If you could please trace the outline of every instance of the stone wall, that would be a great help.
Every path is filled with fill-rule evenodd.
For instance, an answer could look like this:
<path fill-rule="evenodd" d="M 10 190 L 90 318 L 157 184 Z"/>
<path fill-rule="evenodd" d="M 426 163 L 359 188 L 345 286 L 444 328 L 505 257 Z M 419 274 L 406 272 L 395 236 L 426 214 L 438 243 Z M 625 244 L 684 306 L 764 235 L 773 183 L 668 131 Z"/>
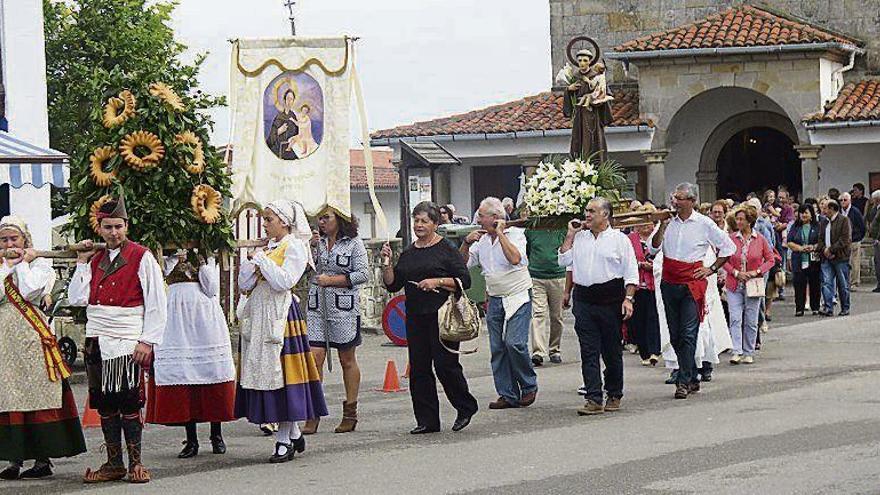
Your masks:
<path fill-rule="evenodd" d="M 552 58 L 553 74 L 566 62 L 565 49 L 568 42 L 573 36 L 588 35 L 599 41 L 603 51 L 634 38 L 683 25 L 719 12 L 741 2 L 729 0 L 550 0 Z M 770 0 L 753 4 L 763 5 L 776 12 L 784 13 L 804 19 L 811 23 L 865 41 L 868 52 L 867 58 L 861 56 L 856 68 L 856 72 L 880 73 L 880 0 Z M 621 80 L 623 74 L 619 64 L 614 64 L 612 68 L 614 80 Z"/>

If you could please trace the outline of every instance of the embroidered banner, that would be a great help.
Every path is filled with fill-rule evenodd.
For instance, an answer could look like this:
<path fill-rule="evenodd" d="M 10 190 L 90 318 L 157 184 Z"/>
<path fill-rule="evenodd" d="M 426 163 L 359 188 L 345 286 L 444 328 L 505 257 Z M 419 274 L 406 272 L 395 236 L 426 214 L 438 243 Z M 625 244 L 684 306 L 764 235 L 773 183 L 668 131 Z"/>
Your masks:
<path fill-rule="evenodd" d="M 349 121 L 351 86 L 351 41 L 348 37 L 328 38 L 298 38 L 239 40 L 234 43 L 232 54 L 232 71 L 230 92 L 233 134 L 232 163 L 234 209 L 248 203 L 262 204 L 277 199 L 295 199 L 302 203 L 308 214 L 314 215 L 328 206 L 346 216 L 350 216 Z"/>

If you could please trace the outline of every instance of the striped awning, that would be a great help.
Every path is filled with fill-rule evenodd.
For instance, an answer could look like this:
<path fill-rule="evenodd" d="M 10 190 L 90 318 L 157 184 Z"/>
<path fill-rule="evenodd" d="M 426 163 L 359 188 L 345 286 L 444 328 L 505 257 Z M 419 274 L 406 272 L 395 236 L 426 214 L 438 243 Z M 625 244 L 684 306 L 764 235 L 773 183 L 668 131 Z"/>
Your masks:
<path fill-rule="evenodd" d="M 12 187 L 19 188 L 26 184 L 31 184 L 38 188 L 50 182 L 57 187 L 68 187 L 69 175 L 69 157 L 65 154 L 58 151 L 33 145 L 4 131 L 0 131 L 0 184 L 8 184 Z"/>

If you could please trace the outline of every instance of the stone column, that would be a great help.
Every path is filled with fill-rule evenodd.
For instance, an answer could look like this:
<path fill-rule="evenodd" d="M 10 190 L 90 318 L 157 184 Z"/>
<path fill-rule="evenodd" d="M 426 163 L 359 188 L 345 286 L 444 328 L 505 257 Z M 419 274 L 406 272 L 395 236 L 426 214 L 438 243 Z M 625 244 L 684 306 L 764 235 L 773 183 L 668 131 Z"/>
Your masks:
<path fill-rule="evenodd" d="M 821 152 L 824 148 L 823 146 L 813 145 L 799 145 L 794 147 L 798 153 L 802 163 L 802 194 L 803 198 L 811 197 L 816 198 L 820 193 L 818 184 L 819 178 L 819 159 Z"/>
<path fill-rule="evenodd" d="M 717 170 L 708 170 L 706 171 L 697 171 L 696 176 L 697 184 L 699 188 L 699 196 L 700 202 L 707 202 L 712 203 L 717 199 L 718 187 L 718 174 Z"/>
<path fill-rule="evenodd" d="M 650 199 L 657 205 L 663 204 L 667 202 L 666 196 L 667 194 L 666 188 L 665 165 L 666 158 L 669 153 L 668 150 L 652 150 L 642 152 L 647 167 L 648 185 L 648 194 Z"/>

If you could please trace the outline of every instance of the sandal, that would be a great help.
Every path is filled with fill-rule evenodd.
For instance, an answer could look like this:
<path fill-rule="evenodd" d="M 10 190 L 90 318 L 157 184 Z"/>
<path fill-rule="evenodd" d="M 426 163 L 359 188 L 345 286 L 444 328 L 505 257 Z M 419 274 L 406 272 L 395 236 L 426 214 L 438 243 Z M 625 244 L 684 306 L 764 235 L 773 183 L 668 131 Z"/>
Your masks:
<path fill-rule="evenodd" d="M 149 471 L 141 464 L 139 463 L 132 466 L 131 467 L 128 472 L 128 482 L 134 484 L 140 484 L 147 483 L 151 481 L 151 476 Z"/>

